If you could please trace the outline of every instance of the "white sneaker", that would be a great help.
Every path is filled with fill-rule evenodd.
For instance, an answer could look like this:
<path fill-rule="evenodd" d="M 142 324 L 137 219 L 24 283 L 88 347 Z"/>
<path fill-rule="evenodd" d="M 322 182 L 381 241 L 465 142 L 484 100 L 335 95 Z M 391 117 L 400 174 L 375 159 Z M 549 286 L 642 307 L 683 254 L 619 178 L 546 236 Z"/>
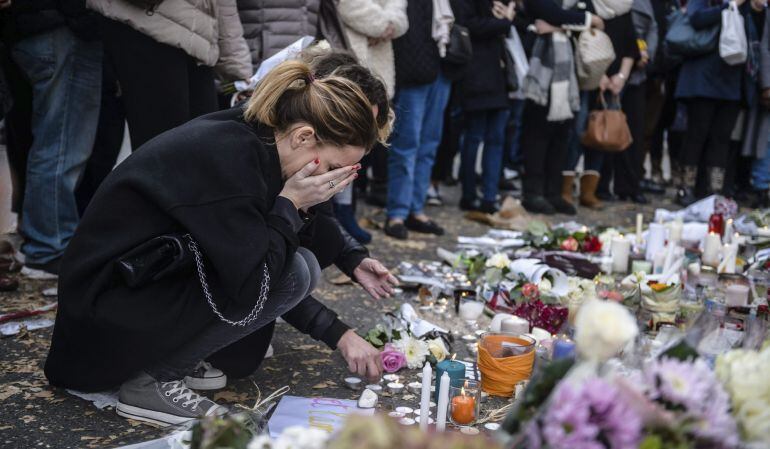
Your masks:
<path fill-rule="evenodd" d="M 270 344 L 267 349 L 265 354 L 264 359 L 270 358 L 274 356 L 274 350 L 272 344 Z"/>
<path fill-rule="evenodd" d="M 199 390 L 215 390 L 224 388 L 227 383 L 227 377 L 221 370 L 214 368 L 209 362 L 199 362 L 191 375 L 185 377 L 184 382 L 190 389 Z"/>
<path fill-rule="evenodd" d="M 428 189 L 426 197 L 426 204 L 433 206 L 443 206 L 443 201 L 439 193 L 437 188 L 431 184 Z"/>
<path fill-rule="evenodd" d="M 508 180 L 516 179 L 519 178 L 519 174 L 516 170 L 507 168 L 503 168 L 503 179 Z"/>
<path fill-rule="evenodd" d="M 21 271 L 21 274 L 29 279 L 36 280 L 58 280 L 58 276 L 52 273 L 47 272 L 43 270 L 35 269 L 24 266 Z"/>

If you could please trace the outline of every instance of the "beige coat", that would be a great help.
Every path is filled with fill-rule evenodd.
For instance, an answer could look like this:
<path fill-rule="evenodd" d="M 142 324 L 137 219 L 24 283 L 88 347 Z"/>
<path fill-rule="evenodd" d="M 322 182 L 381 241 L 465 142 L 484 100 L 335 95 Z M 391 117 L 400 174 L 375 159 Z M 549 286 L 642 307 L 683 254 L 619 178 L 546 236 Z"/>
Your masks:
<path fill-rule="evenodd" d="M 406 0 L 338 0 L 337 9 L 352 50 L 362 64 L 366 66 L 383 79 L 387 89 L 389 98 L 393 98 L 395 86 L 395 67 L 392 42 L 388 41 L 374 46 L 369 46 L 368 37 L 376 38 L 382 35 L 387 27 L 388 23 L 392 23 L 395 30 L 395 38 L 402 36 L 408 30 L 408 20 L 406 10 L 407 4 Z"/>
<path fill-rule="evenodd" d="M 204 65 L 213 67 L 224 80 L 246 80 L 254 74 L 248 47 L 243 37 L 243 29 L 239 19 L 235 0 L 163 0 L 152 15 L 148 15 L 145 10 L 124 0 L 86 0 L 88 7 L 106 17 L 126 24 L 159 42 L 181 49 Z"/>

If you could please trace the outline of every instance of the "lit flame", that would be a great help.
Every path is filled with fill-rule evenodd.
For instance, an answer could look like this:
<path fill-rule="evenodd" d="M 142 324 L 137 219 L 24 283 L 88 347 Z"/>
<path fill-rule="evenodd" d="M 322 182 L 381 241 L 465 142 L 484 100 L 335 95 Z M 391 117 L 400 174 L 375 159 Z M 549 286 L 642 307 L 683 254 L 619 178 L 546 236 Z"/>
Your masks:
<path fill-rule="evenodd" d="M 456 353 L 452 355 L 451 360 L 451 361 L 455 361 L 456 355 Z"/>
<path fill-rule="evenodd" d="M 461 394 L 464 398 L 466 395 L 466 393 L 464 387 L 461 387 Z"/>

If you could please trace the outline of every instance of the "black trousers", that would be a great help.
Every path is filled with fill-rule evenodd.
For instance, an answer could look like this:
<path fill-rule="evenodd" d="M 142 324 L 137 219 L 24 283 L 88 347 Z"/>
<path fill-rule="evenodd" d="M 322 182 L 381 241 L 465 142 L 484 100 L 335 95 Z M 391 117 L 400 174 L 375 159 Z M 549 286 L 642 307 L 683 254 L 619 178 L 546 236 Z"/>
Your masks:
<path fill-rule="evenodd" d="M 644 172 L 645 117 L 646 107 L 645 102 L 646 84 L 639 85 L 629 85 L 625 90 L 621 101 L 622 109 L 626 115 L 633 142 L 629 148 L 622 152 L 614 155 L 612 159 L 612 166 L 614 173 L 614 194 L 619 195 L 635 195 L 641 193 L 640 185 Z"/>
<path fill-rule="evenodd" d="M 566 162 L 568 150 L 568 139 L 571 131 L 573 120 L 569 120 L 558 122 L 551 122 L 547 121 L 548 107 L 538 105 L 527 99 L 524 109 L 523 118 L 523 130 L 521 144 L 524 154 L 524 163 L 525 173 L 523 187 L 525 196 L 532 196 L 543 195 L 547 197 L 555 197 L 560 195 L 561 189 L 562 170 Z"/>
<path fill-rule="evenodd" d="M 729 156 L 730 142 L 730 137 L 740 110 L 739 102 L 700 98 L 696 98 L 687 101 L 688 125 L 683 144 L 680 161 L 683 166 L 698 166 L 702 163 L 707 167 L 715 167 L 726 168 Z"/>
<path fill-rule="evenodd" d="M 462 132 L 464 128 L 464 118 L 460 102 L 458 85 L 453 83 L 450 99 L 445 109 L 444 116 L 444 125 L 442 131 L 442 136 L 435 159 L 431 177 L 433 182 L 448 181 L 452 175 L 453 162 L 456 155 L 459 151 Z"/>
<path fill-rule="evenodd" d="M 132 146 L 134 150 L 157 135 L 201 115 L 219 110 L 212 68 L 202 65 L 182 50 L 159 42 L 127 25 L 106 18 L 102 22 L 102 32 L 107 59 L 114 67 L 121 89 Z"/>
<path fill-rule="evenodd" d="M 12 105 L 5 118 L 6 145 L 12 185 L 12 211 L 20 215 L 22 208 L 26 183 L 26 173 L 27 161 L 33 138 L 31 129 L 32 111 L 32 87 L 29 81 L 11 57 L 7 46 L 1 46 L 0 51 L 0 66 L 12 97 Z"/>

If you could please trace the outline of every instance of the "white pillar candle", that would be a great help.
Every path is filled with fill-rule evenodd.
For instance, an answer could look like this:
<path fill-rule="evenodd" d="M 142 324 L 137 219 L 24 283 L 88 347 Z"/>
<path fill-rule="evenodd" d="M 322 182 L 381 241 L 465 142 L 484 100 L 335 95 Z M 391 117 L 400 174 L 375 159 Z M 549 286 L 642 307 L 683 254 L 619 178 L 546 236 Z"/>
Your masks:
<path fill-rule="evenodd" d="M 666 236 L 666 228 L 664 224 L 660 223 L 650 223 L 649 227 L 648 234 L 645 258 L 649 261 L 653 261 L 654 256 L 664 247 Z"/>
<path fill-rule="evenodd" d="M 420 400 L 420 429 L 424 431 L 427 430 L 430 416 L 430 403 L 431 393 L 430 388 L 432 384 L 432 369 L 430 363 L 425 363 L 422 373 L 422 388 Z"/>
<path fill-rule="evenodd" d="M 728 219 L 726 222 L 723 235 L 724 243 L 731 243 L 731 240 L 734 232 L 733 219 Z"/>
<path fill-rule="evenodd" d="M 529 332 L 529 322 L 525 319 L 515 316 L 514 317 L 508 318 L 502 321 L 501 326 L 501 331 L 507 333 L 511 333 L 517 335 L 525 334 Z"/>
<path fill-rule="evenodd" d="M 740 307 L 748 305 L 748 299 L 749 287 L 744 285 L 738 284 L 734 284 L 728 286 L 725 293 L 725 298 L 727 306 L 732 307 Z"/>
<path fill-rule="evenodd" d="M 736 261 L 737 257 L 738 247 L 737 243 L 730 244 L 725 244 L 723 248 L 723 259 L 719 267 L 723 267 L 723 273 L 735 273 L 736 267 Z"/>
<path fill-rule="evenodd" d="M 636 216 L 636 243 L 637 245 L 641 245 L 643 241 L 642 237 L 643 219 L 643 214 L 639 212 Z"/>
<path fill-rule="evenodd" d="M 719 265 L 720 254 L 721 250 L 721 240 L 719 235 L 713 232 L 709 232 L 705 237 L 702 258 L 702 263 L 709 266 L 716 267 Z"/>
<path fill-rule="evenodd" d="M 626 273 L 628 269 L 628 264 L 630 252 L 630 242 L 621 235 L 621 236 L 613 238 L 611 244 L 612 266 L 612 273 Z"/>
<path fill-rule="evenodd" d="M 437 431 L 441 432 L 445 430 L 449 398 L 449 390 L 450 378 L 447 372 L 444 372 L 440 379 L 439 395 L 437 408 L 436 429 Z M 422 417 L 422 410 L 421 415 Z"/>
<path fill-rule="evenodd" d="M 670 224 L 669 233 L 668 239 L 669 243 L 676 243 L 680 241 L 682 236 L 683 224 L 681 219 L 678 217 L 675 221 Z"/>
<path fill-rule="evenodd" d="M 662 274 L 664 269 L 666 253 L 665 248 L 662 248 L 655 254 L 652 261 L 653 263 L 653 271 L 652 269 L 653 274 Z"/>

